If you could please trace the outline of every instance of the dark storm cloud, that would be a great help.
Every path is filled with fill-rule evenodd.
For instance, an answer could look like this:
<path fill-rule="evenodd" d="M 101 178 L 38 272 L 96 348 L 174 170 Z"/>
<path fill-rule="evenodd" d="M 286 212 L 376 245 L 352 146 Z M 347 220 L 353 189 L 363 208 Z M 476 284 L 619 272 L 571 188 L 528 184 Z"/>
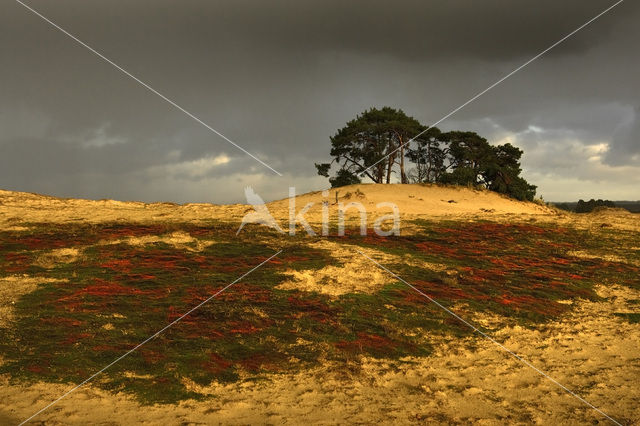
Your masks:
<path fill-rule="evenodd" d="M 640 106 L 637 105 L 633 108 L 629 108 L 627 117 L 616 129 L 613 135 L 611 149 L 607 154 L 606 161 L 611 164 L 628 164 L 630 161 L 638 163 L 640 159 Z"/>
<path fill-rule="evenodd" d="M 398 106 L 428 125 L 610 5 L 612 1 L 369 1 L 365 2 L 219 1 L 109 1 L 33 1 L 29 4 L 285 174 L 285 179 L 274 177 L 272 173 L 59 32 L 16 3 L 4 2 L 0 15 L 0 187 L 64 195 L 190 201 L 241 201 L 243 184 L 259 185 L 267 197 L 285 196 L 288 183 L 314 190 L 326 181 L 314 175 L 313 161 L 322 161 L 328 154 L 328 137 L 353 116 L 369 106 Z M 525 151 L 524 168 L 546 173 L 561 173 L 561 166 L 543 165 L 545 156 L 572 152 L 576 163 L 584 160 L 575 153 L 595 150 L 570 150 L 573 142 L 589 147 L 608 142 L 609 150 L 600 160 L 606 166 L 639 166 L 637 132 L 639 59 L 637 55 L 639 4 L 629 0 L 447 121 L 441 127 L 476 130 L 496 141 L 510 135 Z M 616 185 L 616 175 L 599 170 L 605 187 Z M 531 126 L 542 131 L 526 132 Z"/>
<path fill-rule="evenodd" d="M 93 2 L 89 5 L 76 1 L 60 1 L 55 3 L 36 1 L 30 3 L 58 22 L 71 25 L 79 31 L 89 33 L 97 41 L 104 34 L 109 36 L 108 43 L 122 47 L 145 44 L 151 54 L 176 47 L 189 53 L 200 52 L 202 48 L 239 47 L 280 49 L 287 52 L 342 49 L 422 60 L 427 56 L 475 56 L 484 60 L 507 59 L 537 53 L 541 46 L 551 44 L 613 3 L 605 0 L 524 1 L 486 0 L 479 2 L 452 0 L 425 1 L 421 0 L 391 2 L 387 0 L 300 2 L 278 0 L 228 1 L 207 2 L 199 1 L 113 1 Z M 590 49 L 612 30 L 615 20 L 602 20 L 597 33 L 586 34 L 567 43 L 564 54 Z M 624 4 L 627 11 L 638 6 Z M 18 20 L 12 27 L 21 27 Z"/>

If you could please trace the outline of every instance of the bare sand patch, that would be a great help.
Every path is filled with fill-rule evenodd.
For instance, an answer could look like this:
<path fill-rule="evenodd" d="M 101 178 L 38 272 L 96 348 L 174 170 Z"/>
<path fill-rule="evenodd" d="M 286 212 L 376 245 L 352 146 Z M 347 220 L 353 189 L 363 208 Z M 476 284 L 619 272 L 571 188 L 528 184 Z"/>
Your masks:
<path fill-rule="evenodd" d="M 377 267 L 372 267 L 371 261 L 360 254 L 351 245 L 338 243 L 331 241 L 323 240 L 309 245 L 312 247 L 329 251 L 335 260 L 335 264 L 329 265 L 317 270 L 303 270 L 299 271 L 291 269 L 283 273 L 291 278 L 275 287 L 279 289 L 294 290 L 294 289 L 311 292 L 316 292 L 333 296 L 338 296 L 349 293 L 362 293 L 371 294 L 376 292 L 386 285 L 398 281 L 387 272 Z M 378 250 L 360 247 L 357 248 L 371 258 L 382 263 L 403 263 L 437 271 L 445 270 L 447 266 L 438 264 L 418 261 L 409 255 L 401 256 L 391 255 Z"/>
<path fill-rule="evenodd" d="M 239 223 L 246 205 L 220 205 L 197 203 L 180 205 L 173 203 L 147 203 L 131 201 L 67 199 L 29 193 L 0 190 L 0 230 L 13 229 L 27 223 L 110 223 L 114 222 L 129 223 L 162 223 L 171 222 L 182 223 L 186 222 L 195 223 L 205 223 L 211 220 L 227 220 Z"/>
<path fill-rule="evenodd" d="M 98 245 L 105 245 L 126 244 L 139 247 L 159 243 L 164 243 L 177 249 L 182 250 L 198 252 L 215 243 L 213 241 L 196 239 L 186 232 L 178 231 L 167 235 L 152 235 L 137 237 L 128 237 L 123 239 L 104 241 L 99 242 Z M 34 263 L 34 265 L 49 269 L 51 269 L 61 264 L 67 264 L 76 262 L 81 257 L 84 247 L 75 247 L 73 248 L 64 248 L 45 251 L 38 255 Z"/>
<path fill-rule="evenodd" d="M 324 197 L 322 191 L 311 192 L 296 197 L 296 208 L 300 209 L 308 203 L 315 203 L 307 215 L 309 222 L 320 223 L 322 203 L 328 204 L 330 218 L 337 220 L 340 202 L 346 205 L 351 202 L 358 202 L 364 205 L 370 217 L 374 220 L 378 217 L 391 214 L 392 210 L 386 206 L 377 207 L 379 203 L 391 202 L 397 205 L 401 216 L 427 215 L 438 218 L 453 217 L 463 215 L 472 215 L 491 216 L 508 214 L 513 215 L 555 215 L 554 209 L 535 203 L 518 201 L 488 190 L 479 190 L 462 187 L 443 186 L 426 184 L 357 184 L 328 190 L 328 196 Z M 285 199 L 268 203 L 268 207 L 276 217 L 286 218 L 288 213 L 289 199 Z M 358 214 L 356 209 L 350 209 L 344 215 L 349 218 L 354 218 Z"/>
<path fill-rule="evenodd" d="M 315 292 L 336 296 L 348 293 L 374 293 L 387 284 L 393 282 L 393 278 L 378 268 L 372 268 L 370 261 L 354 250 L 354 248 L 325 240 L 309 245 L 313 247 L 328 250 L 335 259 L 335 265 L 329 265 L 317 270 L 304 270 L 300 271 L 292 270 L 285 271 L 284 274 L 292 278 L 275 287 L 279 289 L 296 289 L 304 291 Z M 378 258 L 392 259 L 394 257 L 375 250 L 367 249 L 368 254 Z"/>
<path fill-rule="evenodd" d="M 601 254 L 591 253 L 584 251 L 568 251 L 567 255 L 585 259 L 599 259 L 611 262 L 625 263 L 633 265 L 640 267 L 640 262 L 635 261 L 632 259 L 625 258 L 612 254 Z"/>
<path fill-rule="evenodd" d="M 14 303 L 23 295 L 29 293 L 37 289 L 38 285 L 44 283 L 65 282 L 67 281 L 51 278 L 33 277 L 26 275 L 14 275 L 0 278 L 0 326 L 7 326 L 12 321 L 13 317 Z"/>
<path fill-rule="evenodd" d="M 139 237 L 130 237 L 124 240 L 125 243 L 135 246 L 142 246 L 160 242 L 177 247 L 192 243 L 196 241 L 189 233 L 178 231 L 168 235 L 159 236 L 151 235 Z"/>
<path fill-rule="evenodd" d="M 122 239 L 106 241 L 103 241 L 98 244 L 106 245 L 119 244 L 123 243 L 133 246 L 144 246 L 159 243 L 163 243 L 172 246 L 177 249 L 189 251 L 202 251 L 207 247 L 214 244 L 214 241 L 206 240 L 201 240 L 193 237 L 188 233 L 181 231 L 177 231 L 167 235 L 150 235 L 138 237 L 130 237 Z"/>
<path fill-rule="evenodd" d="M 53 268 L 60 264 L 67 264 L 76 262 L 81 254 L 81 250 L 77 248 L 64 248 L 60 249 L 56 249 L 45 252 L 39 255 L 36 259 L 34 265 L 49 269 Z"/>

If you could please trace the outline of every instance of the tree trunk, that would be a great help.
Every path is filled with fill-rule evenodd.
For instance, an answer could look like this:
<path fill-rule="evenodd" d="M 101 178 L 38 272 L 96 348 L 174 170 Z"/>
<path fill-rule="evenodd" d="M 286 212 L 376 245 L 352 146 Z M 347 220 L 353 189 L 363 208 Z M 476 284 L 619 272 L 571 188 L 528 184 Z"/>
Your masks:
<path fill-rule="evenodd" d="M 399 160 L 400 165 L 401 183 L 404 184 L 408 183 L 408 180 L 405 172 L 404 161 L 404 150 L 403 141 L 401 137 L 400 137 L 399 141 L 400 145 L 400 162 Z"/>
<path fill-rule="evenodd" d="M 383 161 L 382 161 L 378 164 L 377 169 L 377 181 L 376 179 L 375 183 L 383 183 L 384 175 L 384 165 L 385 165 Z"/>
<path fill-rule="evenodd" d="M 427 142 L 426 146 L 427 152 L 426 161 L 427 159 L 426 170 L 426 177 L 425 181 L 429 183 L 432 182 L 431 177 L 433 173 L 433 161 L 432 157 L 430 142 Z M 435 177 L 434 180 L 435 182 Z"/>
<path fill-rule="evenodd" d="M 389 184 L 390 182 L 391 170 L 392 172 L 393 165 L 395 162 L 395 152 L 390 156 L 389 157 L 388 161 L 387 170 L 386 183 Z"/>

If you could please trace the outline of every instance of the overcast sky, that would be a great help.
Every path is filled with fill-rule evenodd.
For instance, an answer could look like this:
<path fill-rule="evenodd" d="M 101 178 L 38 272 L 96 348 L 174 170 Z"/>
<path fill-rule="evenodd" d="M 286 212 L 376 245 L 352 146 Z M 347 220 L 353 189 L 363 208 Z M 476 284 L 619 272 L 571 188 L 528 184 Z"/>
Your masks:
<path fill-rule="evenodd" d="M 355 1 L 193 0 L 85 0 L 25 1 L 32 7 L 284 174 L 280 177 L 182 113 L 14 1 L 0 4 L 0 188 L 72 197 L 185 202 L 242 202 L 244 186 L 251 185 L 266 199 L 286 198 L 290 184 L 300 192 L 327 188 L 327 179 L 317 176 L 313 163 L 328 160 L 329 136 L 364 109 L 386 105 L 402 109 L 426 125 L 432 123 L 614 3 L 614 0 Z M 640 25 L 640 2 L 628 0 L 441 124 L 439 128 L 476 131 L 494 143 L 509 142 L 523 149 L 523 174 L 546 200 L 561 201 L 581 198 L 640 199 Z"/>

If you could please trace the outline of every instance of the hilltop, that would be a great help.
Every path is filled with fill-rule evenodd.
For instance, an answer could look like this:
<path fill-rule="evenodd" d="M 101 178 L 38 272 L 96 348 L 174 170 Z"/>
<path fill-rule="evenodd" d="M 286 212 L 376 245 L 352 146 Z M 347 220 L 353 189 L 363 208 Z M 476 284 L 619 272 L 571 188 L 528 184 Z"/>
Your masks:
<path fill-rule="evenodd" d="M 318 206 L 325 200 L 329 203 L 330 210 L 337 209 L 340 202 L 346 205 L 350 202 L 358 202 L 363 204 L 368 211 L 377 212 L 376 204 L 380 203 L 389 202 L 397 205 L 401 214 L 406 216 L 453 217 L 461 215 L 479 216 L 504 215 L 553 215 L 555 210 L 533 202 L 518 201 L 501 194 L 487 190 L 472 189 L 467 187 L 430 184 L 356 184 L 328 190 L 328 196 L 324 196 L 322 190 L 296 196 L 296 206 L 301 207 L 310 202 Z M 267 204 L 276 211 L 280 211 L 288 207 L 289 199 L 282 199 Z M 389 213 L 389 208 L 380 208 L 380 213 Z"/>
<path fill-rule="evenodd" d="M 323 201 L 328 201 L 331 215 L 336 215 L 338 203 L 361 202 L 371 215 L 390 213 L 388 208 L 377 209 L 376 204 L 389 201 L 399 206 L 400 214 L 407 217 L 426 216 L 433 218 L 453 218 L 459 216 L 477 216 L 490 218 L 502 215 L 516 216 L 521 215 L 554 216 L 554 210 L 535 203 L 518 201 L 490 191 L 459 187 L 418 184 L 358 184 L 328 190 L 328 196 L 324 197 L 321 190 L 296 196 L 296 207 L 298 211 L 310 202 L 314 203 L 307 216 L 310 222 L 318 221 Z M 53 222 L 57 223 L 80 222 L 94 223 L 117 222 L 157 223 L 170 221 L 191 222 L 201 222 L 211 220 L 238 222 L 250 207 L 245 204 L 222 205 L 202 203 L 177 204 L 173 203 L 147 203 L 131 201 L 71 199 L 29 193 L 0 190 L 0 227 L 14 226 L 26 222 Z M 289 200 L 284 199 L 266 203 L 273 215 L 280 220 L 287 220 Z M 351 210 L 349 215 L 356 215 L 355 210 Z"/>

